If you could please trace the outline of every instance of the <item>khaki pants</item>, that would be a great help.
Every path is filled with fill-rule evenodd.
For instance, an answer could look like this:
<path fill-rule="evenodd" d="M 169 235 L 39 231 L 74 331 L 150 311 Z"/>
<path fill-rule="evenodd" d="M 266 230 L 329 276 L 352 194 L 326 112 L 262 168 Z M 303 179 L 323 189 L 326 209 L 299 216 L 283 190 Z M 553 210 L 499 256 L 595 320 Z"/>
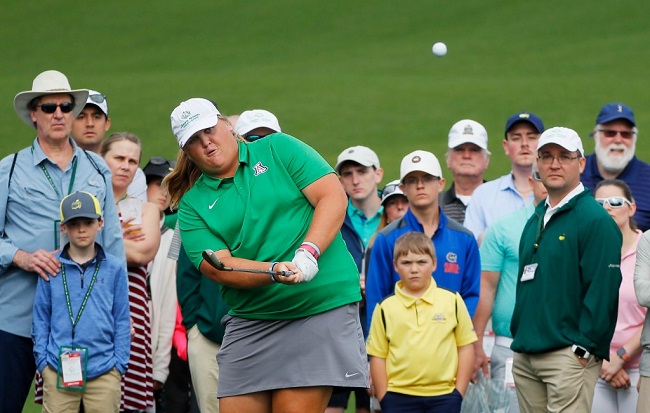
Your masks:
<path fill-rule="evenodd" d="M 650 377 L 645 376 L 641 376 L 639 380 L 640 384 L 638 401 L 637 402 L 636 413 L 650 413 Z"/>
<path fill-rule="evenodd" d="M 574 412 L 582 413 L 591 411 L 595 386 L 603 362 L 597 361 L 593 355 L 589 357 L 587 364 L 584 368 L 569 346 L 552 352 L 537 354 L 514 353 L 513 374 L 521 413 L 556 412 L 568 413 Z"/>
<path fill-rule="evenodd" d="M 78 413 L 81 400 L 83 399 L 85 413 L 119 412 L 121 393 L 121 375 L 115 368 L 102 375 L 87 382 L 85 392 L 78 391 L 57 389 L 56 385 L 57 381 L 57 374 L 55 370 L 47 366 L 42 373 L 43 383 L 43 407 L 42 412 L 47 413 Z"/>
<path fill-rule="evenodd" d="M 219 369 L 216 358 L 220 345 L 208 339 L 201 334 L 196 324 L 188 332 L 188 359 L 193 386 L 201 413 L 219 413 L 219 402 L 217 396 L 217 392 Z"/>

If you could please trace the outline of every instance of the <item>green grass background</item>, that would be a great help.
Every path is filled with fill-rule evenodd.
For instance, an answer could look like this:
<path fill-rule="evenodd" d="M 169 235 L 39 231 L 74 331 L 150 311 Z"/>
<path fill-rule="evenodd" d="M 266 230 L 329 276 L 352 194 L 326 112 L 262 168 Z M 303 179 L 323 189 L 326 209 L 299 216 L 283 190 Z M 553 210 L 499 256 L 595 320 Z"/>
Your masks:
<path fill-rule="evenodd" d="M 462 118 L 475 119 L 487 127 L 493 156 L 486 177 L 490 180 L 510 170 L 500 145 L 506 118 L 522 108 L 541 115 L 547 127 L 561 125 L 577 129 L 590 153 L 594 143 L 588 136 L 600 107 L 608 101 L 624 101 L 636 111 L 640 132 L 637 154 L 650 161 L 650 145 L 644 133 L 650 126 L 648 3 L 636 0 L 514 2 L 504 0 L 482 1 L 307 1 L 287 0 L 265 1 L 129 1 L 119 0 L 108 2 L 5 2 L 2 6 L 0 84 L 0 158 L 29 145 L 36 134 L 20 121 L 13 110 L 14 94 L 31 88 L 32 79 L 43 70 L 56 69 L 67 74 L 73 88 L 94 88 L 108 95 L 113 131 L 135 132 L 144 142 L 144 161 L 154 154 L 173 158 L 178 150 L 169 125 L 169 113 L 182 100 L 197 96 L 215 99 L 224 114 L 235 114 L 250 108 L 267 108 L 279 117 L 283 130 L 313 145 L 332 165 L 343 148 L 361 143 L 376 150 L 386 171 L 384 182 L 398 178 L 400 158 L 414 149 L 426 149 L 443 158 L 449 127 Z M 445 41 L 450 51 L 444 59 L 432 56 L 431 45 L 437 41 Z"/>

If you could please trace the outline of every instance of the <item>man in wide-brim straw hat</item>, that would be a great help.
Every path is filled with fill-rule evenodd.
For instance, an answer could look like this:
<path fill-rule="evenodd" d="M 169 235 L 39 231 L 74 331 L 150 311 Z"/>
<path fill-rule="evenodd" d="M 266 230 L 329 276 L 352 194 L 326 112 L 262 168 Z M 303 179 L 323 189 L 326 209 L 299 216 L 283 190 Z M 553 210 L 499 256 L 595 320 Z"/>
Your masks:
<path fill-rule="evenodd" d="M 59 272 L 60 264 L 54 253 L 62 246 L 59 229 L 58 216 L 60 201 L 74 191 L 88 191 L 100 201 L 105 221 L 104 229 L 96 240 L 105 251 L 119 257 L 125 257 L 121 227 L 113 198 L 110 171 L 101 157 L 78 147 L 70 137 L 73 120 L 83 108 L 88 96 L 88 90 L 72 89 L 65 74 L 50 69 L 38 75 L 34 80 L 31 90 L 18 93 L 14 100 L 14 107 L 20 119 L 38 132 L 30 146 L 0 160 L 0 355 L 0 412 L 21 412 L 36 370 L 31 337 L 32 309 L 37 277 L 48 279 Z M 80 305 L 73 296 L 71 304 L 75 315 Z M 60 345 L 74 346 L 72 336 L 69 342 Z"/>

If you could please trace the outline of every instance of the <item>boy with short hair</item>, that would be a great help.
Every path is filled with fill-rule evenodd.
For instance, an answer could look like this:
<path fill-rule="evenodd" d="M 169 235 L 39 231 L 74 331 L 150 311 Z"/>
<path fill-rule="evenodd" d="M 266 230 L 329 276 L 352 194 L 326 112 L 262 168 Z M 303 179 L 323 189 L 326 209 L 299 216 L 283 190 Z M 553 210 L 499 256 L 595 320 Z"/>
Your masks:
<path fill-rule="evenodd" d="M 369 356 L 372 382 L 384 413 L 399 412 L 460 412 L 462 400 L 471 376 L 474 359 L 473 343 L 477 340 L 468 311 L 460 294 L 438 287 L 431 276 L 436 266 L 436 253 L 432 242 L 424 233 L 408 232 L 397 239 L 394 250 L 394 266 L 400 277 L 395 287 L 395 294 L 386 298 L 377 305 L 373 313 L 367 350 Z"/>
<path fill-rule="evenodd" d="M 61 263 L 59 273 L 48 281 L 39 278 L 34 305 L 32 332 L 36 365 L 43 378 L 43 411 L 78 412 L 82 399 L 86 413 L 99 412 L 119 412 L 121 388 L 121 376 L 126 372 L 130 346 L 130 324 L 126 267 L 123 260 L 106 253 L 95 240 L 103 225 L 100 204 L 94 196 L 87 192 L 76 192 L 64 198 L 60 204 L 61 232 L 68 236 L 69 241 L 57 256 Z"/>

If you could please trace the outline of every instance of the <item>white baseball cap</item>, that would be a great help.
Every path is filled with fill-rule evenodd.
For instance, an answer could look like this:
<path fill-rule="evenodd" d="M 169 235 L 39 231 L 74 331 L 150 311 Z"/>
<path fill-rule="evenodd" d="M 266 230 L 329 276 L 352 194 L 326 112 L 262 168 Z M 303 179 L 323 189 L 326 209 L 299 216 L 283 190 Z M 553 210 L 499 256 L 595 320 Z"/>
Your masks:
<path fill-rule="evenodd" d="M 485 150 L 490 154 L 488 150 L 488 135 L 486 129 L 479 123 L 473 120 L 468 119 L 464 119 L 455 123 L 450 129 L 448 137 L 448 147 L 451 149 L 466 143 L 471 143 L 476 145 Z"/>
<path fill-rule="evenodd" d="M 335 168 L 336 172 L 340 174 L 340 168 L 343 163 L 347 161 L 352 161 L 367 167 L 372 166 L 376 169 L 380 169 L 380 164 L 379 159 L 375 152 L 369 148 L 364 146 L 354 146 L 346 149 L 339 154 Z"/>
<path fill-rule="evenodd" d="M 189 139 L 197 132 L 203 129 L 213 127 L 217 124 L 220 113 L 212 102 L 203 98 L 192 98 L 180 103 L 171 113 L 171 123 L 172 131 L 178 140 L 179 146 L 182 149 Z"/>
<path fill-rule="evenodd" d="M 108 117 L 108 109 L 106 96 L 99 92 L 93 90 L 89 90 L 88 98 L 84 106 L 90 104 L 94 105 L 101 109 L 104 114 Z"/>
<path fill-rule="evenodd" d="M 417 150 L 407 155 L 402 159 L 400 169 L 400 181 L 403 181 L 407 174 L 415 171 L 419 171 L 427 173 L 438 178 L 442 178 L 442 173 L 439 161 L 433 153 L 421 150 Z"/>
<path fill-rule="evenodd" d="M 556 144 L 571 152 L 575 151 L 579 151 L 580 155 L 584 157 L 584 151 L 581 139 L 577 132 L 569 128 L 563 127 L 553 127 L 546 130 L 542 133 L 538 142 L 537 148 L 538 152 L 544 146 L 548 144 Z"/>
<path fill-rule="evenodd" d="M 264 127 L 268 128 L 276 132 L 281 132 L 281 130 L 277 117 L 270 112 L 262 109 L 246 110 L 240 115 L 234 128 L 235 133 L 243 137 L 252 130 L 257 128 Z"/>
<path fill-rule="evenodd" d="M 382 191 L 381 205 L 384 205 L 386 201 L 390 198 L 394 196 L 399 195 L 405 196 L 403 192 L 400 188 L 400 180 L 394 180 L 385 185 Z"/>

